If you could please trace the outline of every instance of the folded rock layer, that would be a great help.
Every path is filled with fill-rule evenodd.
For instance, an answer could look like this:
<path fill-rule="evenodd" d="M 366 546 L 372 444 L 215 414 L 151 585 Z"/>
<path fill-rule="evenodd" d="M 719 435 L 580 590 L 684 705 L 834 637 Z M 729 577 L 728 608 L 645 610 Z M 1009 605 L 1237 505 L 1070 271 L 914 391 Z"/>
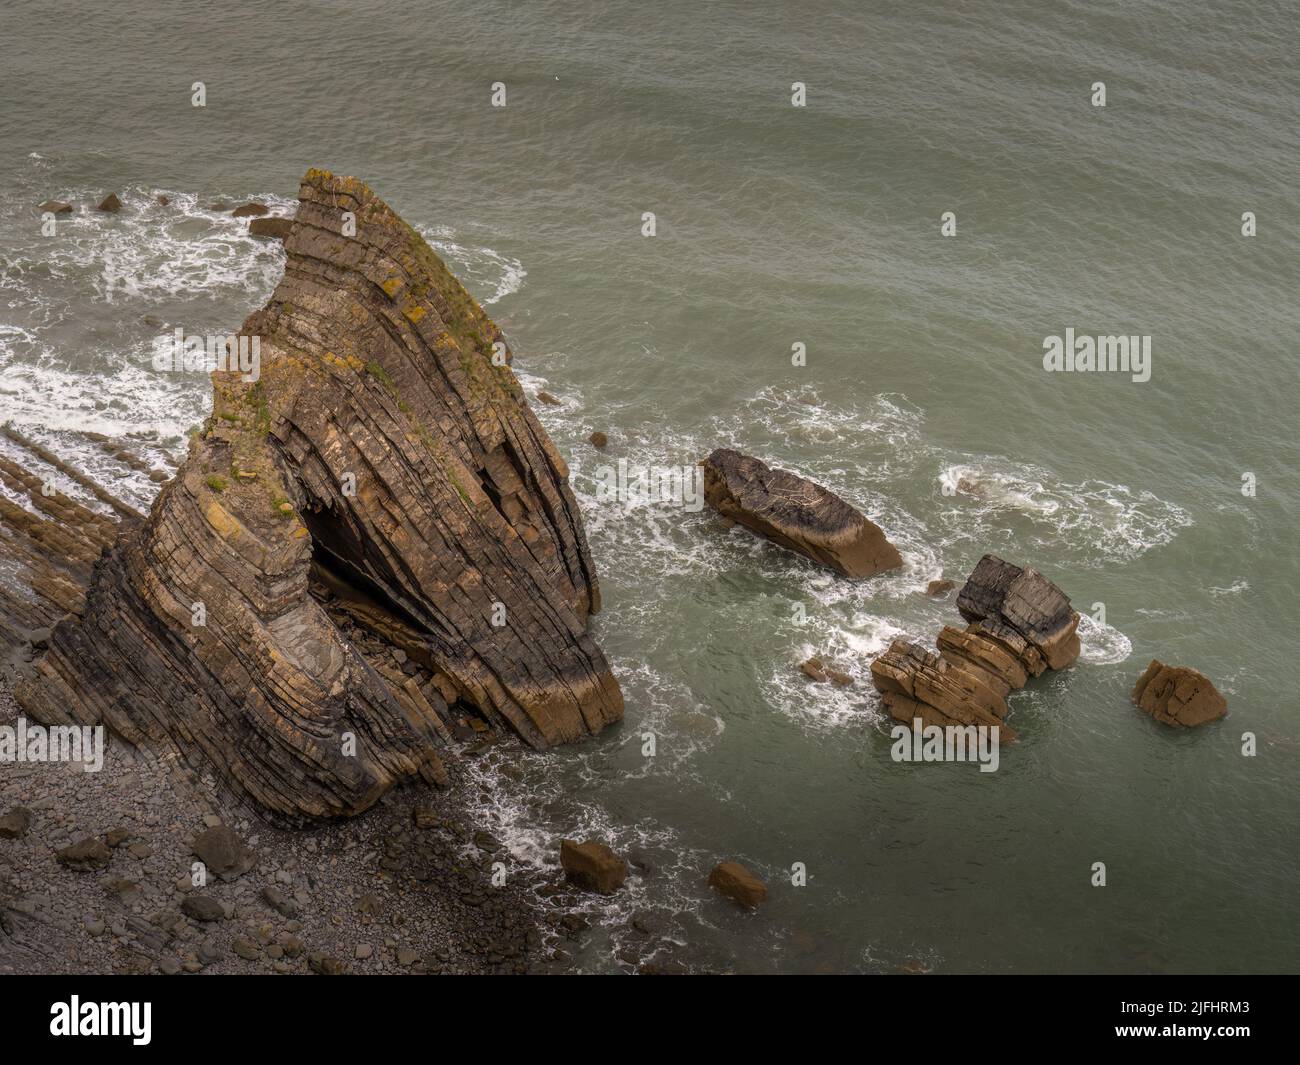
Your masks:
<path fill-rule="evenodd" d="M 901 556 L 879 528 L 855 508 L 821 486 L 789 472 L 769 467 L 760 460 L 729 449 L 717 449 L 703 462 L 705 499 L 718 513 L 769 540 L 848 577 L 862 578 L 903 565 Z"/>
<path fill-rule="evenodd" d="M 1013 740 L 1016 734 L 1004 722 L 1007 713 L 1006 696 L 1046 670 L 1065 668 L 1076 659 L 1081 648 L 1077 634 L 1078 615 L 1063 592 L 1039 573 L 987 555 L 981 559 L 957 597 L 958 612 L 971 624 L 964 630 L 945 625 L 936 639 L 937 655 L 905 640 L 897 640 L 871 664 L 872 679 L 893 719 L 910 724 L 919 717 L 924 725 L 951 726 L 985 725 L 998 728 L 1001 741 Z"/>
<path fill-rule="evenodd" d="M 622 715 L 622 695 L 585 622 L 600 606 L 598 583 L 565 464 L 525 401 L 499 330 L 417 233 L 359 181 L 311 169 L 301 183 L 299 208 L 286 238 L 286 273 L 266 306 L 249 317 L 239 335 L 259 344 L 260 373 L 215 372 L 213 412 L 177 477 L 164 487 L 146 520 L 124 525 L 115 547 L 96 564 L 83 611 L 62 620 L 17 692 L 22 706 L 43 722 L 103 722 L 134 743 L 170 743 L 206 761 L 272 813 L 293 819 L 354 814 L 406 776 L 442 777 L 439 755 L 455 705 L 539 748 L 593 734 Z M 400 646 L 435 678 L 424 690 L 401 687 L 366 663 L 310 591 L 328 587 L 355 623 Z"/>

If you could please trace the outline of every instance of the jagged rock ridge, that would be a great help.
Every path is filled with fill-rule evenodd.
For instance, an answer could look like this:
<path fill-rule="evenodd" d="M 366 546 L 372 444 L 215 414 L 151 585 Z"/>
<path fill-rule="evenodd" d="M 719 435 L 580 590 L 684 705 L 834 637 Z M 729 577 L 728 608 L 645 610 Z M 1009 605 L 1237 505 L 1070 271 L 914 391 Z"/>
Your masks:
<path fill-rule="evenodd" d="M 622 716 L 622 697 L 605 659 L 586 630 L 586 617 L 600 608 L 599 588 L 565 464 L 525 401 L 499 330 L 417 233 L 359 181 L 312 169 L 301 183 L 299 208 L 286 239 L 286 273 L 267 305 L 247 319 L 240 334 L 260 342 L 260 375 L 214 372 L 214 410 L 178 475 L 160 493 L 147 520 L 127 522 L 115 547 L 96 564 L 83 610 L 61 621 L 17 693 L 27 711 L 44 722 L 103 722 L 136 744 L 171 744 L 208 763 L 273 814 L 292 819 L 354 814 L 406 776 L 442 777 L 439 753 L 461 708 L 539 748 L 593 734 Z M 365 660 L 335 624 L 340 612 L 416 660 L 434 679 L 423 687 L 394 684 Z"/>

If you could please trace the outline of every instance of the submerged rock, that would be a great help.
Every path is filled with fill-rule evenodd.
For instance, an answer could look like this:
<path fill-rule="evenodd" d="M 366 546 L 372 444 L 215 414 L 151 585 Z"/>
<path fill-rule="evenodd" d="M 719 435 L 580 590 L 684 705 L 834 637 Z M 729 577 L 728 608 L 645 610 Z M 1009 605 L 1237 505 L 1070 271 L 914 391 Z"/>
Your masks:
<path fill-rule="evenodd" d="M 1194 727 L 1223 717 L 1227 712 L 1227 703 L 1211 681 L 1196 670 L 1186 667 L 1170 666 L 1153 659 L 1134 687 L 1132 697 L 1134 704 L 1162 723 L 1173 726 Z"/>
<path fill-rule="evenodd" d="M 47 651 L 28 667 L 15 692 L 28 714 L 48 724 L 101 723 L 136 745 L 177 749 L 276 816 L 292 821 L 356 814 L 404 779 L 446 780 L 439 753 L 451 740 L 458 702 L 499 732 L 511 730 L 535 748 L 590 736 L 622 716 L 622 696 L 604 657 L 587 632 L 587 616 L 600 608 L 599 588 L 566 464 L 533 414 L 511 369 L 491 360 L 502 333 L 419 235 L 361 182 L 314 169 L 305 176 L 286 252 L 286 273 L 270 299 L 239 331 L 248 351 L 258 341 L 258 374 L 216 371 L 212 414 L 145 520 L 124 519 L 115 546 L 97 559 L 83 605 L 56 625 Z M 375 639 L 400 648 L 435 682 L 419 688 L 378 672 L 338 624 L 340 613 Z M 356 237 L 342 237 L 345 211 L 356 216 Z"/>
<path fill-rule="evenodd" d="M 840 687 L 847 687 L 853 685 L 853 679 L 851 675 L 827 665 L 821 658 L 812 657 L 800 664 L 801 672 L 815 682 L 822 683 L 829 681 Z"/>
<path fill-rule="evenodd" d="M 237 218 L 262 216 L 269 213 L 269 209 L 266 205 L 259 202 L 249 202 L 236 207 L 232 212 L 232 216 Z"/>
<path fill-rule="evenodd" d="M 719 863 L 711 872 L 708 881 L 710 886 L 726 897 L 747 908 L 753 908 L 765 901 L 767 892 L 765 884 L 742 864 L 732 861 Z"/>
<path fill-rule="evenodd" d="M 809 658 L 799 665 L 800 671 L 806 676 L 812 680 L 819 683 L 824 683 L 829 679 L 824 667 L 823 662 L 817 658 Z"/>
<path fill-rule="evenodd" d="M 599 449 L 604 449 L 608 443 L 608 439 L 607 434 L 601 431 L 594 431 L 589 438 L 589 442 L 595 447 Z"/>
<path fill-rule="evenodd" d="M 871 664 L 872 679 L 893 719 L 909 724 L 919 717 L 925 726 L 986 726 L 998 728 L 1002 743 L 1015 739 L 1015 732 L 1005 725 L 1007 695 L 1047 669 L 1063 669 L 1076 659 L 1081 648 L 1076 631 L 1079 617 L 1062 591 L 1040 574 L 986 554 L 959 593 L 956 607 L 970 625 L 964 630 L 945 625 L 936 639 L 937 654 L 908 641 L 897 640 Z"/>
<path fill-rule="evenodd" d="M 606 895 L 613 894 L 622 886 L 628 874 L 628 864 L 609 848 L 598 841 L 579 842 L 565 838 L 561 843 L 561 864 L 569 881 L 584 889 Z"/>
<path fill-rule="evenodd" d="M 802 555 L 848 577 L 864 578 L 902 565 L 902 558 L 880 528 L 849 504 L 819 485 L 786 471 L 770 468 L 758 459 L 727 449 L 717 449 L 703 462 L 705 499 L 718 513 L 778 545 Z"/>

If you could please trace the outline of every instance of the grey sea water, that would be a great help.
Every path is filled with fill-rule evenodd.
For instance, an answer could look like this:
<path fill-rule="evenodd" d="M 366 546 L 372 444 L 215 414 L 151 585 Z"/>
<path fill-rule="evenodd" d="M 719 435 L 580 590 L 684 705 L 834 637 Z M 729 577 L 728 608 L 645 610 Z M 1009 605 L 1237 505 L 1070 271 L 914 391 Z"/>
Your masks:
<path fill-rule="evenodd" d="M 656 867 L 612 902 L 595 902 L 579 964 L 597 972 L 633 967 L 648 949 L 628 918 L 649 917 L 698 970 L 890 972 L 915 961 L 937 971 L 1238 972 L 1298 969 L 1299 770 L 1296 343 L 1300 321 L 1300 13 L 1289 2 L 1118 2 L 502 3 L 39 4 L 7 0 L 0 24 L 0 418 L 107 478 L 83 431 L 133 435 L 159 468 L 206 412 L 207 381 L 152 372 L 150 346 L 165 326 L 229 332 L 272 291 L 284 254 L 207 205 L 259 197 L 286 214 L 309 165 L 360 176 L 427 236 L 508 333 L 526 391 L 550 390 L 562 405 L 535 407 L 572 466 L 605 597 L 594 627 L 628 699 L 625 724 L 589 744 L 527 757 L 522 781 L 485 774 L 484 811 L 520 863 L 553 864 L 558 836 L 598 835 Z M 970 765 L 898 765 L 869 680 L 869 659 L 900 634 L 928 643 L 956 609 L 919 593 L 940 574 L 961 581 L 985 551 L 1043 570 L 1089 615 L 1081 661 L 1014 696 L 1012 723 L 1022 737 L 991 774 Z M 687 466 L 724 444 L 817 479 L 866 511 L 904 552 L 905 568 L 862 583 L 834 578 L 700 512 L 597 498 L 602 465 Z M 1130 706 L 1131 684 L 1154 656 L 1208 673 L 1230 701 L 1230 717 L 1195 732 L 1172 732 Z M 1152 378 L 1044 372 L 1043 339 L 1065 331 L 1152 336 Z M 720 858 L 741 859 L 770 883 L 766 906 L 744 915 L 710 894 L 704 877 Z M 44 238 L 35 205 L 51 196 L 87 206 L 116 189 L 126 206 L 116 218 L 84 210 Z M 847 691 L 806 682 L 797 665 L 817 652 L 857 678 Z M 143 474 L 114 486 L 144 506 L 155 489 Z M 603 455 L 584 442 L 596 428 L 611 436 Z M 193 82 L 206 82 L 207 107 L 190 106 Z M 791 107 L 793 81 L 807 84 L 807 106 Z M 489 106 L 495 81 L 506 83 L 507 107 Z M 1106 863 L 1107 886 L 1091 887 L 1093 862 Z M 657 236 L 640 236 L 645 211 L 656 213 Z M 979 493 L 943 491 L 964 477 Z"/>

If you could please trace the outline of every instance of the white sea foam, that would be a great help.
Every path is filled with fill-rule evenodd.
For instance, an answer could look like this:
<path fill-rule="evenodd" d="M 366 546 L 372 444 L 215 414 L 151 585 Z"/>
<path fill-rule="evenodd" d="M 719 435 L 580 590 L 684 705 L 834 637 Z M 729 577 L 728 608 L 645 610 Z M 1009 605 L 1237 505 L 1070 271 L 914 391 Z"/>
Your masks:
<path fill-rule="evenodd" d="M 684 846 L 674 830 L 647 817 L 628 823 L 611 816 L 606 807 L 586 796 L 601 794 L 600 786 L 574 788 L 573 778 L 586 775 L 558 751 L 542 756 L 534 753 L 512 754 L 508 763 L 523 771 L 521 776 L 501 772 L 504 763 L 491 758 L 466 761 L 470 787 L 465 790 L 476 821 L 500 841 L 511 858 L 537 886 L 560 877 L 558 841 L 563 837 L 601 841 L 620 855 L 651 860 L 655 868 L 652 881 L 644 878 L 636 868 L 617 894 L 609 896 L 581 893 L 569 909 L 581 912 L 612 941 L 614 954 L 626 946 L 634 946 L 638 961 L 648 959 L 657 942 L 632 938 L 627 928 L 630 916 L 651 907 L 663 922 L 666 942 L 685 942 L 674 928 L 674 915 L 693 911 L 699 905 L 689 886 L 699 882 L 701 869 L 707 869 L 708 855 Z M 607 959 L 599 958 L 598 967 L 604 969 Z M 579 753 L 580 762 L 593 756 Z"/>
<path fill-rule="evenodd" d="M 483 305 L 492 305 L 522 288 L 527 272 L 519 260 L 485 246 L 468 246 L 457 241 L 453 231 L 445 227 L 416 226 L 417 230 L 440 255 L 460 281 L 478 297 Z"/>
<path fill-rule="evenodd" d="M 880 705 L 870 681 L 870 662 L 904 632 L 885 618 L 859 613 L 847 620 L 813 615 L 801 630 L 789 659 L 770 664 L 764 670 L 759 683 L 767 704 L 811 728 L 837 730 L 849 725 L 869 724 L 880 720 Z M 851 686 L 841 687 L 833 683 L 813 681 L 799 670 L 801 663 L 816 656 L 826 666 L 843 672 L 854 678 Z"/>
<path fill-rule="evenodd" d="M 1125 634 L 1112 626 L 1098 622 L 1088 613 L 1080 613 L 1078 629 L 1081 645 L 1079 661 L 1094 665 L 1119 663 L 1124 661 L 1132 654 L 1132 643 Z"/>
<path fill-rule="evenodd" d="M 145 471 L 128 470 L 83 434 L 96 433 L 119 439 L 153 469 L 171 472 L 166 456 L 184 456 L 186 431 L 205 419 L 210 409 L 210 385 L 206 374 L 159 374 L 149 363 L 153 340 L 172 326 L 160 314 L 183 319 L 192 328 L 234 329 L 269 296 L 283 273 L 283 244 L 250 236 L 247 220 L 207 208 L 214 198 L 177 190 L 132 187 L 121 190 L 122 210 L 117 216 L 84 209 L 59 222 L 57 240 L 34 233 L 20 239 L 17 254 L 0 265 L 0 292 L 4 292 L 11 321 L 0 326 L 0 415 L 137 507 L 147 507 L 158 488 Z M 518 261 L 488 248 L 459 244 L 450 231 L 439 230 L 431 240 L 455 271 L 489 304 L 520 288 L 526 272 Z M 292 216 L 297 201 L 274 195 L 257 196 L 275 215 Z M 61 196 L 77 204 L 94 203 L 103 190 L 81 188 L 62 191 Z M 114 307 L 114 311 L 87 311 L 96 304 Z M 156 203 L 160 192 L 171 199 L 167 207 Z M 69 337 L 86 337 L 69 347 Z"/>

